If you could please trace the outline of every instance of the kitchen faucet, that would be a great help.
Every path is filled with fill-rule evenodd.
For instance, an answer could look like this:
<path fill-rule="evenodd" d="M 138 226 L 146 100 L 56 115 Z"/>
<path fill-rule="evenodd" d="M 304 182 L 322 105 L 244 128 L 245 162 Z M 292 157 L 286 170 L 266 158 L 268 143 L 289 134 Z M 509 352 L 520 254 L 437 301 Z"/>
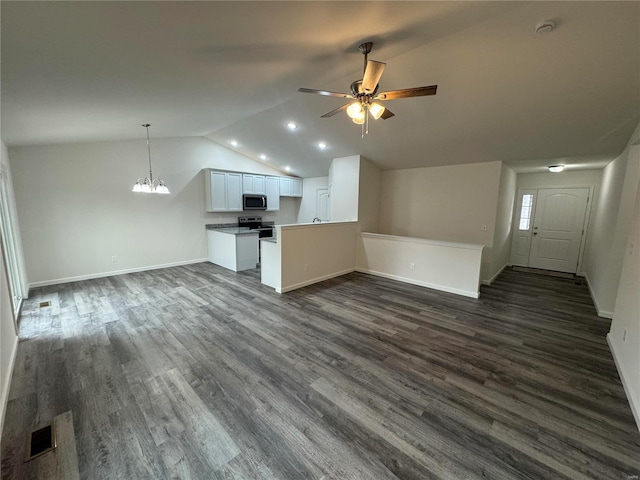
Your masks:
<path fill-rule="evenodd" d="M 314 217 L 314 218 L 312 222 L 312 223 L 316 223 L 316 221 L 319 223 L 321 223 L 322 220 L 318 217 Z"/>

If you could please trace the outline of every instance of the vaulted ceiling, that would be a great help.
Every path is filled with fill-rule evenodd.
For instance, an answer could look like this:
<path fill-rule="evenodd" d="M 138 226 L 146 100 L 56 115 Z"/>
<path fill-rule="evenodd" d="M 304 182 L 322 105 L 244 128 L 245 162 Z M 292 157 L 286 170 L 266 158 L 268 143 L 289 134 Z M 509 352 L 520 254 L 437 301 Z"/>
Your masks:
<path fill-rule="evenodd" d="M 257 160 L 264 153 L 267 163 L 305 177 L 326 175 L 331 158 L 361 153 L 384 169 L 502 160 L 521 171 L 532 171 L 554 162 L 578 166 L 601 166 L 620 153 L 640 119 L 640 2 L 54 2 L 2 1 L 1 6 L 1 80 L 2 138 L 8 146 L 123 140 L 145 137 L 141 123 L 151 123 L 151 137 L 204 136 Z M 379 87 L 383 90 L 438 84 L 437 96 L 393 100 L 385 103 L 397 116 L 372 122 L 367 137 L 343 113 L 327 119 L 320 116 L 344 103 L 343 99 L 298 93 L 299 87 L 347 92 L 352 81 L 362 78 L 363 57 L 356 47 L 365 40 L 375 42 L 370 58 L 388 63 Z M 557 28 L 548 34 L 535 34 L 535 27 L 542 20 L 553 20 Z M 299 126 L 294 132 L 285 127 L 290 120 Z M 327 142 L 326 150 L 316 148 L 319 141 Z"/>

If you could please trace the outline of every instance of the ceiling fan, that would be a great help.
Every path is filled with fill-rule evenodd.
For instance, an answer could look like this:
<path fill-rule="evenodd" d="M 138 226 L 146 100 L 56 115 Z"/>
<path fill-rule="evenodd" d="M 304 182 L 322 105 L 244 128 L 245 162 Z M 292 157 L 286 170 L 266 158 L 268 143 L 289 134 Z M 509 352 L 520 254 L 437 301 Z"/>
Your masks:
<path fill-rule="evenodd" d="M 401 98 L 436 95 L 437 85 L 419 87 L 389 91 L 378 93 L 379 81 L 385 68 L 386 63 L 368 59 L 368 55 L 371 51 L 373 45 L 372 41 L 359 45 L 359 50 L 364 56 L 364 68 L 363 79 L 352 82 L 349 93 L 343 93 L 305 88 L 299 88 L 298 92 L 317 94 L 327 96 L 333 96 L 356 100 L 324 114 L 321 118 L 326 118 L 336 115 L 344 110 L 354 123 L 362 125 L 362 136 L 368 133 L 369 114 L 375 119 L 381 118 L 385 120 L 394 116 L 392 112 L 379 103 L 380 100 L 391 100 Z"/>

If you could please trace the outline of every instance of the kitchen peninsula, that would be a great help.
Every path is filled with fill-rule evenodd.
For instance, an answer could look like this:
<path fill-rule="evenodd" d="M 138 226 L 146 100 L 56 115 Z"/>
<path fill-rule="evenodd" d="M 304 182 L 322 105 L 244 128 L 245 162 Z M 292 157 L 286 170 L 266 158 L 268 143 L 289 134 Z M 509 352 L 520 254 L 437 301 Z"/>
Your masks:
<path fill-rule="evenodd" d="M 208 247 L 208 260 L 213 263 L 237 272 L 256 268 L 259 260 L 258 255 L 258 238 L 259 234 L 257 230 L 251 230 L 246 227 L 239 227 L 233 224 L 206 224 Z"/>

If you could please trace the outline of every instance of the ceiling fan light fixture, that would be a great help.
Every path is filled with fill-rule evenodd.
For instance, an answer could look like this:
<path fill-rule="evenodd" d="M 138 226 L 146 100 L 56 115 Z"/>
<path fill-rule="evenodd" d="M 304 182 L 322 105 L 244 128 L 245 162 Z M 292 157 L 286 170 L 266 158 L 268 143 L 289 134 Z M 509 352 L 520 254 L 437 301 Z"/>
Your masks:
<path fill-rule="evenodd" d="M 385 107 L 378 103 L 373 103 L 369 105 L 369 111 L 374 118 L 376 120 L 380 118 L 384 112 L 385 111 Z"/>
<path fill-rule="evenodd" d="M 364 124 L 365 120 L 365 115 L 363 112 L 361 115 L 356 117 L 352 118 L 353 123 L 360 125 Z"/>
<path fill-rule="evenodd" d="M 363 119 L 364 109 L 362 105 L 359 101 L 356 102 L 354 102 L 350 105 L 349 106 L 346 111 L 348 116 L 353 119 L 362 117 Z"/>

